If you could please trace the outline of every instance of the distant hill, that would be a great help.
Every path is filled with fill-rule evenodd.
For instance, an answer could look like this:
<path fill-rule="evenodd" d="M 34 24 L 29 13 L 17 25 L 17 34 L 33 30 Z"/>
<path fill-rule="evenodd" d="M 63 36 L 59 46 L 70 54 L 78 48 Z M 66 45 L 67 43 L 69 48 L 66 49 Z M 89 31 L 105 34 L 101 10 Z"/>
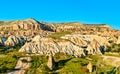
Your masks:
<path fill-rule="evenodd" d="M 41 22 L 36 20 L 32 18 L 30 18 L 25 20 L 21 20 L 7 21 L 8 22 L 4 21 L 0 21 L 0 35 L 3 36 L 8 37 L 6 36 L 12 35 L 16 35 L 25 36 L 32 35 L 32 36 L 40 34 L 45 35 L 47 35 L 53 32 L 70 31 L 68 32 L 83 34 L 92 34 L 97 35 L 95 34 L 100 35 L 106 35 L 105 33 L 108 32 L 107 35 L 111 36 L 110 35 L 114 36 L 115 35 L 119 35 L 119 32 L 108 25 L 106 24 L 85 24 L 78 22 L 70 22 L 66 23 L 68 22 L 62 23 L 55 23 Z M 112 33 L 112 34 L 110 33 L 111 31 Z"/>

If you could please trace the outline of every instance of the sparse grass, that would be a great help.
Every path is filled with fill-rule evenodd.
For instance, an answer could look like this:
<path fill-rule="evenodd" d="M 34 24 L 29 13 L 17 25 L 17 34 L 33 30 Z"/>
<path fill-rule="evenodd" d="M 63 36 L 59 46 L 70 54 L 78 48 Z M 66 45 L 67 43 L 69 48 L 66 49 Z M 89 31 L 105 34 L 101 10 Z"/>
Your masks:
<path fill-rule="evenodd" d="M 9 70 L 13 70 L 16 65 L 18 58 L 16 58 L 12 55 L 6 55 L 2 57 L 0 57 L 0 73 L 4 73 L 8 71 Z"/>
<path fill-rule="evenodd" d="M 70 34 L 72 32 L 65 31 L 61 31 L 63 32 L 57 32 L 50 35 L 48 37 L 55 39 L 60 39 L 60 37 L 66 35 L 66 34 Z"/>
<path fill-rule="evenodd" d="M 88 60 L 80 58 L 74 58 L 69 61 L 67 62 L 66 63 L 65 65 L 61 70 L 62 73 L 66 73 L 79 74 L 84 74 L 86 71 L 87 70 L 85 66 L 88 64 Z"/>
<path fill-rule="evenodd" d="M 19 49 L 20 49 L 21 46 L 16 46 L 16 47 L 1 47 L 2 50 L 0 51 L 0 74 L 2 73 L 6 73 L 8 70 L 13 70 L 16 65 L 17 61 L 19 59 L 19 57 L 25 56 L 25 53 L 22 52 L 18 52 Z M 10 48 L 10 49 L 9 48 Z M 8 50 L 9 49 L 9 50 Z"/>
<path fill-rule="evenodd" d="M 118 52 L 119 54 L 120 50 L 120 44 L 118 44 L 112 43 L 111 46 L 108 46 L 106 51 L 109 52 Z"/>
<path fill-rule="evenodd" d="M 32 56 L 31 59 L 32 59 L 31 62 L 31 67 L 29 68 L 34 68 L 35 69 L 40 67 L 43 63 L 47 62 L 47 57 L 43 56 Z"/>
<path fill-rule="evenodd" d="M 103 55 L 110 56 L 120 57 L 120 53 L 114 52 L 105 52 L 105 54 Z"/>
<path fill-rule="evenodd" d="M 85 74 L 85 73 L 89 74 L 89 73 L 86 66 L 87 66 L 90 61 L 84 58 L 74 58 L 70 56 L 68 56 L 62 53 L 57 53 L 59 54 L 56 54 L 54 58 L 56 62 L 56 69 L 55 69 L 52 71 L 49 70 L 46 64 L 47 64 L 47 59 L 48 61 L 47 57 L 43 56 L 34 56 L 30 57 L 32 58 L 31 66 L 30 68 L 26 70 L 26 74 L 50 74 L 48 73 L 53 74 L 64 74 L 62 73 L 67 74 Z M 111 71 L 114 67 L 110 65 L 108 65 L 101 59 L 104 59 L 100 56 L 102 55 L 87 55 L 89 56 L 85 56 L 91 58 L 92 60 L 91 62 L 94 67 L 96 67 L 96 68 L 92 74 L 96 74 L 97 72 L 97 74 L 106 73 L 109 71 Z"/>
<path fill-rule="evenodd" d="M 37 56 L 31 56 L 31 64 L 30 68 L 26 69 L 26 70 L 25 74 L 37 74 L 41 73 L 41 68 L 43 71 L 47 71 L 46 66 L 47 65 L 45 65 L 47 61 L 47 57 L 45 56 L 39 56 L 35 55 Z"/>

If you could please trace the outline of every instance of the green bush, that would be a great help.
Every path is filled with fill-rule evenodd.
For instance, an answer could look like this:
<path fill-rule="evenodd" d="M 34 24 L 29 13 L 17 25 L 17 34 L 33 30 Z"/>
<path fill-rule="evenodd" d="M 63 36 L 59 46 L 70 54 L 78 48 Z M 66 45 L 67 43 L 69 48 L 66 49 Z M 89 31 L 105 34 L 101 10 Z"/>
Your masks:
<path fill-rule="evenodd" d="M 17 59 L 16 58 L 12 58 L 14 57 L 10 55 L 6 55 L 2 57 L 0 57 L 0 73 L 4 73 L 8 71 L 6 70 L 13 70 L 16 65 L 17 61 Z"/>
<path fill-rule="evenodd" d="M 120 52 L 120 44 L 116 44 L 114 43 L 112 44 L 110 45 L 112 46 L 108 46 L 106 50 L 106 52 Z"/>
<path fill-rule="evenodd" d="M 25 63 L 29 62 L 25 59 L 20 60 L 24 63 Z"/>
<path fill-rule="evenodd" d="M 32 59 L 31 62 L 31 67 L 29 68 L 35 68 L 35 69 L 40 67 L 43 63 L 47 62 L 47 58 L 44 56 L 32 56 L 31 59 Z"/>

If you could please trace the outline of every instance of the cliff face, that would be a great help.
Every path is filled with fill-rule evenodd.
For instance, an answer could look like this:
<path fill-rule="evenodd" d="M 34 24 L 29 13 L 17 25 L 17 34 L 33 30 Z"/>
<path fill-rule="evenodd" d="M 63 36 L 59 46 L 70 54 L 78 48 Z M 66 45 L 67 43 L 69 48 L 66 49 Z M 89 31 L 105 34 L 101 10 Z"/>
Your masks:
<path fill-rule="evenodd" d="M 9 25 L 8 23 L 0 26 L 0 29 L 3 30 L 44 30 L 53 31 L 50 26 L 48 26 L 35 20 L 36 19 L 28 18 L 30 19 L 22 20 L 18 20 L 9 22 Z"/>
<path fill-rule="evenodd" d="M 53 32 L 55 31 L 52 26 L 49 26 L 45 24 L 39 22 L 34 19 L 30 18 L 30 19 L 23 20 L 19 20 L 8 22 L 9 23 L 0 24 L 0 35 L 6 37 L 10 36 L 11 35 L 27 36 L 32 35 L 33 36 L 39 34 L 45 34 L 43 35 L 47 34 L 46 35 L 48 34 L 46 33 Z"/>
<path fill-rule="evenodd" d="M 77 34 L 73 35 L 68 35 L 60 37 L 64 40 L 60 40 L 58 41 L 51 38 L 41 37 L 43 36 L 37 36 L 33 38 L 31 42 L 25 44 L 19 51 L 22 52 L 33 53 L 37 53 L 43 55 L 41 54 L 49 55 L 47 54 L 51 51 L 53 54 L 54 56 L 56 52 L 57 53 L 62 52 L 68 55 L 72 55 L 76 57 L 80 57 L 81 55 L 85 55 L 84 56 L 88 53 L 89 54 L 103 54 L 106 49 L 105 47 L 109 45 L 108 40 L 107 42 L 106 38 L 98 36 L 92 35 L 82 35 Z M 103 41 L 100 41 L 101 40 Z"/>
<path fill-rule="evenodd" d="M 22 52 L 33 53 L 38 53 L 42 55 L 43 54 L 47 55 L 48 53 L 49 55 L 50 50 L 53 54 L 54 56 L 56 52 L 57 53 L 62 52 L 65 53 L 67 55 L 72 55 L 76 57 L 78 56 L 85 55 L 84 49 L 83 49 L 78 46 L 74 44 L 69 41 L 61 41 L 59 42 L 54 40 L 50 38 L 43 38 L 45 37 L 42 38 L 38 37 L 40 38 L 36 37 L 35 38 L 37 39 L 33 39 L 33 41 L 29 43 L 27 43 L 18 51 Z"/>

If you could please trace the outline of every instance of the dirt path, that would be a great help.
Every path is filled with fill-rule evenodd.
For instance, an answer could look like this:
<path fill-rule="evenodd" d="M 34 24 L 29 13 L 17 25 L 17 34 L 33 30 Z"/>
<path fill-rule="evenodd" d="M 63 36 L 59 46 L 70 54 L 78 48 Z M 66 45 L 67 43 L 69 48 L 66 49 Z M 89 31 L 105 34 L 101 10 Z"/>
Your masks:
<path fill-rule="evenodd" d="M 18 61 L 16 65 L 15 70 L 8 73 L 9 74 L 24 74 L 25 72 L 24 68 L 25 69 L 30 67 L 30 62 L 31 58 L 29 57 L 21 57 Z M 25 59 L 29 62 L 25 63 L 24 63 L 20 60 Z"/>
<path fill-rule="evenodd" d="M 103 61 L 107 63 L 109 65 L 116 66 L 120 66 L 120 57 L 110 56 L 101 56 L 103 57 Z"/>

